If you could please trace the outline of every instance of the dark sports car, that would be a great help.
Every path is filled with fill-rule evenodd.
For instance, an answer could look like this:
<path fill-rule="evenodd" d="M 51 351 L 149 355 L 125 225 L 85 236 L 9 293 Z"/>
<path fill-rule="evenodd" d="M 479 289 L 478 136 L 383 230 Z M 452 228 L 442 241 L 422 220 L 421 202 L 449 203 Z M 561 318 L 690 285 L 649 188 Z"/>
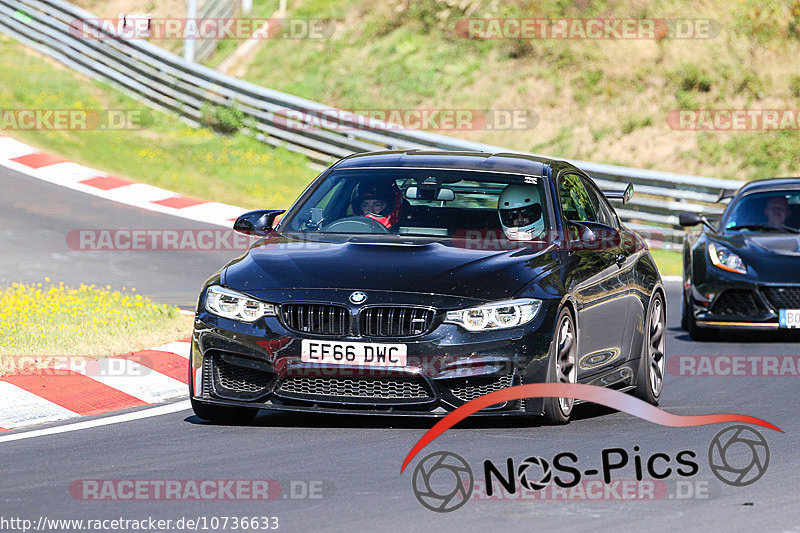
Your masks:
<path fill-rule="evenodd" d="M 192 344 L 190 394 L 196 415 L 214 421 L 247 421 L 261 408 L 315 412 L 440 416 L 474 398 L 512 385 L 545 382 L 587 383 L 631 391 L 655 405 L 661 393 L 664 367 L 665 298 L 659 273 L 644 241 L 623 225 L 605 197 L 625 200 L 633 190 L 602 193 L 585 173 L 567 162 L 519 155 L 460 152 L 391 151 L 346 157 L 319 175 L 273 229 L 279 211 L 254 211 L 238 218 L 235 230 L 264 237 L 207 281 L 199 297 Z M 567 397 L 501 403 L 478 413 L 543 415 L 551 423 L 567 423 L 575 402 Z"/>
<path fill-rule="evenodd" d="M 800 327 L 800 178 L 781 178 L 751 182 L 740 189 L 733 197 L 719 220 L 713 223 L 697 213 L 681 213 L 680 224 L 687 227 L 702 224 L 703 231 L 686 237 L 683 253 L 684 277 L 682 324 L 693 339 L 705 340 L 715 337 L 722 330 L 771 330 Z"/>

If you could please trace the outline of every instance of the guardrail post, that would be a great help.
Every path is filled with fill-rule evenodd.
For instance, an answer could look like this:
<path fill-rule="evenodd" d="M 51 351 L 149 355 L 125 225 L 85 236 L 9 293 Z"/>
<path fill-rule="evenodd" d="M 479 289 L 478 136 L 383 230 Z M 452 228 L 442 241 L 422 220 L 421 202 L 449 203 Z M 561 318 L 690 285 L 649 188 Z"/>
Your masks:
<path fill-rule="evenodd" d="M 189 62 L 194 62 L 195 54 L 195 38 L 187 35 L 184 41 L 184 59 Z M 187 21 L 197 19 L 197 0 L 186 0 L 186 17 Z"/>

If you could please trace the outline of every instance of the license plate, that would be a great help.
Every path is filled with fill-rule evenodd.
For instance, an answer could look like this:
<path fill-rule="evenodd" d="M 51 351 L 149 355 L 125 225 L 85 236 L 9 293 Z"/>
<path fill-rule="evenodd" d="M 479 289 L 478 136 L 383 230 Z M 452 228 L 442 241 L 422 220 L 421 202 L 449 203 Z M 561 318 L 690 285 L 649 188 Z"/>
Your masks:
<path fill-rule="evenodd" d="M 377 366 L 386 367 L 401 367 L 407 365 L 407 348 L 405 344 L 388 344 L 328 341 L 322 341 L 303 339 L 301 345 L 301 361 L 306 362 L 347 365 Z"/>
<path fill-rule="evenodd" d="M 779 326 L 783 328 L 800 328 L 800 309 L 779 309 Z"/>

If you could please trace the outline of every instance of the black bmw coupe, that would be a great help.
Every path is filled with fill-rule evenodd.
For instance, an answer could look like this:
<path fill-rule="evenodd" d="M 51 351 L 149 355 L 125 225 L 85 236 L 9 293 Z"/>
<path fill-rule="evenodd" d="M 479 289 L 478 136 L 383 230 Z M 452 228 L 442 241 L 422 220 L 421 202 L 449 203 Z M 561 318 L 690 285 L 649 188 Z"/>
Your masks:
<path fill-rule="evenodd" d="M 688 236 L 683 251 L 684 281 L 682 323 L 692 338 L 699 340 L 713 339 L 723 330 L 776 330 L 786 328 L 800 328 L 800 178 L 778 178 L 751 182 L 740 189 L 733 197 L 719 220 L 713 222 L 695 213 L 680 213 L 680 223 L 687 227 L 702 225 L 702 231 Z"/>
<path fill-rule="evenodd" d="M 628 391 L 656 405 L 662 391 L 665 356 L 665 297 L 659 273 L 644 240 L 623 225 L 607 198 L 625 201 L 633 191 L 601 191 L 585 173 L 567 162 L 522 155 L 461 152 L 391 151 L 347 156 L 319 175 L 276 225 L 280 210 L 247 212 L 236 221 L 234 230 L 263 237 L 207 281 L 199 297 L 191 350 L 190 398 L 197 417 L 215 421 L 248 421 L 260 408 L 311 412 L 441 416 L 478 396 L 514 385 L 547 382 L 586 383 Z M 477 414 L 543 415 L 549 423 L 567 423 L 575 402 L 569 398 L 537 398 L 494 405 Z"/>

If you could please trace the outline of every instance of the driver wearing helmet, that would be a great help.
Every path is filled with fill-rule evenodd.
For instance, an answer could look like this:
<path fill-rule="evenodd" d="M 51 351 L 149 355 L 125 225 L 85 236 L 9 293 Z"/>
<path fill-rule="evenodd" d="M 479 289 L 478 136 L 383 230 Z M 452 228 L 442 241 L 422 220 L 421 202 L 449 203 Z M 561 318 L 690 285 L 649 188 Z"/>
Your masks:
<path fill-rule="evenodd" d="M 532 185 L 513 184 L 505 187 L 498 200 L 498 209 L 501 225 L 506 236 L 510 240 L 522 241 L 535 239 L 541 235 L 544 230 L 544 221 L 540 188 Z"/>
<path fill-rule="evenodd" d="M 354 191 L 351 204 L 354 215 L 361 215 L 375 220 L 388 229 L 392 229 L 398 223 L 401 204 L 401 191 L 393 179 L 385 182 L 368 182 L 360 183 Z"/>

